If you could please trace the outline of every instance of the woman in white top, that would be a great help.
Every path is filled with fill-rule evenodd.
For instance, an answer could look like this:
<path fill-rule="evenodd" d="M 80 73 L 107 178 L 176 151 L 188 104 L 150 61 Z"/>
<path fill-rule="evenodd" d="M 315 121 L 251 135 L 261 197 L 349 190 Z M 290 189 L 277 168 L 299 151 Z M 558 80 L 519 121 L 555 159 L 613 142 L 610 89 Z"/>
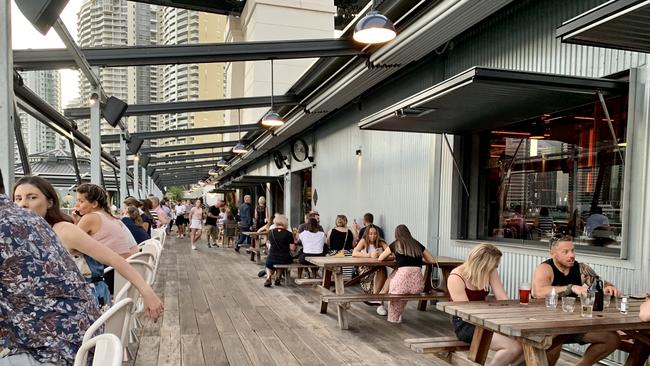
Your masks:
<path fill-rule="evenodd" d="M 384 239 L 380 238 L 378 230 L 376 226 L 372 224 L 368 224 L 364 233 L 364 235 L 354 249 L 352 255 L 353 257 L 372 258 L 378 258 L 382 251 L 387 249 L 388 245 Z M 362 281 L 361 286 L 365 292 L 379 293 L 386 282 L 387 274 L 386 267 L 379 268 L 381 269 L 376 270 L 372 281 Z M 370 268 L 368 267 L 359 267 L 359 274 L 366 273 Z"/>
<path fill-rule="evenodd" d="M 195 202 L 194 206 L 190 211 L 190 231 L 191 246 L 193 250 L 196 250 L 195 242 L 199 240 L 202 234 L 202 223 L 204 216 L 204 212 L 201 206 L 201 200 L 197 199 Z"/>
<path fill-rule="evenodd" d="M 318 221 L 314 218 L 310 218 L 307 223 L 307 229 L 300 233 L 298 241 L 302 244 L 302 252 L 299 258 L 299 263 L 307 265 L 311 265 L 311 263 L 306 260 L 306 257 L 315 256 L 324 256 L 324 247 L 326 239 L 325 233 L 319 230 L 319 226 Z M 315 278 L 317 274 L 317 269 L 312 269 L 312 276 Z"/>

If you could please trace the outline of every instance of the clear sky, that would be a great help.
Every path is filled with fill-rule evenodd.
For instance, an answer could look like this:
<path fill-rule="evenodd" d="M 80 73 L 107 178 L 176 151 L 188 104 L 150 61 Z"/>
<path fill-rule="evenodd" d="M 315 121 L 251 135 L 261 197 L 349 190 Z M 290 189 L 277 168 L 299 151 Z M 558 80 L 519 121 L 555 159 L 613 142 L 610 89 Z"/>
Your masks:
<path fill-rule="evenodd" d="M 65 46 L 53 29 L 45 36 L 38 32 L 24 17 L 13 0 L 12 1 L 12 45 L 14 49 L 19 49 L 62 48 Z M 79 72 L 75 70 L 61 70 L 62 94 L 62 107 L 65 107 L 68 102 L 77 96 L 78 92 L 78 84 Z M 77 39 L 77 15 L 83 0 L 70 0 L 62 13 L 61 18 L 75 40 Z"/>

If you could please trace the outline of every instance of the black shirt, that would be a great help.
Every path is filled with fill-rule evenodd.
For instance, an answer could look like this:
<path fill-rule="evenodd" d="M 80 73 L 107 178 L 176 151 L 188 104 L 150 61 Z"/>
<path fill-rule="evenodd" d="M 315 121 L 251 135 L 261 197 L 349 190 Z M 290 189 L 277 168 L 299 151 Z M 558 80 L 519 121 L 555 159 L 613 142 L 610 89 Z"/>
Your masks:
<path fill-rule="evenodd" d="M 142 212 L 141 217 L 144 223 L 148 223 L 149 225 L 148 229 L 146 231 L 149 236 L 151 235 L 151 230 L 154 226 L 155 225 L 153 220 L 152 217 Z"/>
<path fill-rule="evenodd" d="M 146 240 L 150 239 L 150 237 L 145 230 L 141 227 L 136 225 L 132 219 L 128 217 L 123 217 L 121 220 L 129 230 L 138 244 Z"/>
<path fill-rule="evenodd" d="M 353 250 L 353 243 L 354 237 L 353 233 L 349 230 L 346 232 L 341 232 L 332 228 L 329 240 L 330 250 L 336 250 L 338 251 L 343 249 L 348 250 Z"/>
<path fill-rule="evenodd" d="M 565 286 L 569 284 L 580 286 L 582 285 L 582 278 L 580 272 L 580 267 L 579 262 L 575 261 L 568 274 L 569 275 L 565 275 L 554 265 L 552 258 L 542 262 L 550 265 L 553 271 L 553 279 L 552 286 Z"/>
<path fill-rule="evenodd" d="M 376 228 L 378 232 L 380 238 L 385 239 L 385 236 L 383 231 L 382 228 L 379 227 L 375 225 Z M 359 239 L 363 238 L 367 227 L 363 226 L 359 231 Z"/>
<path fill-rule="evenodd" d="M 269 241 L 271 245 L 268 256 L 269 259 L 284 260 L 291 260 L 290 248 L 290 244 L 294 243 L 294 239 L 291 232 L 281 228 L 275 228 L 269 232 Z"/>
<path fill-rule="evenodd" d="M 397 253 L 396 248 L 396 242 L 393 242 L 389 247 L 391 251 L 394 255 L 396 260 L 396 265 L 398 268 L 403 267 L 421 267 L 423 263 L 423 259 L 421 255 L 421 257 L 412 257 L 404 255 Z M 419 244 L 423 253 L 426 248 L 421 244 Z"/>
<path fill-rule="evenodd" d="M 205 223 L 205 225 L 217 226 L 217 218 L 212 218 L 214 217 L 207 216 Z M 209 213 L 217 217 L 220 213 L 220 209 L 216 207 L 213 205 L 211 205 L 208 210 Z"/>

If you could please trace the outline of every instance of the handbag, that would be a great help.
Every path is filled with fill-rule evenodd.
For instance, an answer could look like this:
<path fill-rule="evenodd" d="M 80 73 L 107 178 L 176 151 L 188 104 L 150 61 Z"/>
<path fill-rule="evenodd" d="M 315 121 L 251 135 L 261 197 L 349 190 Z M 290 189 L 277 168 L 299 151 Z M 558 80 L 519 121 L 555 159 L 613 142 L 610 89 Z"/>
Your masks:
<path fill-rule="evenodd" d="M 342 257 L 347 256 L 351 256 L 351 251 L 349 250 L 344 250 L 346 241 L 347 243 L 347 238 L 349 234 L 349 229 L 346 233 L 346 234 L 343 245 L 343 249 L 337 251 L 333 250 L 329 251 L 328 255 L 331 256 Z"/>

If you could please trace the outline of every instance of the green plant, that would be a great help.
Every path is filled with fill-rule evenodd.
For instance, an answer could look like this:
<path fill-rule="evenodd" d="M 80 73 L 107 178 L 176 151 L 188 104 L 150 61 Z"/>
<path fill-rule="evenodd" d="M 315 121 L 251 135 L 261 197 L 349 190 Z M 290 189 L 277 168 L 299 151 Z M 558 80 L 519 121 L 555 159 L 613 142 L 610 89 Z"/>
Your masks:
<path fill-rule="evenodd" d="M 184 191 L 185 191 L 183 187 L 179 186 L 173 186 L 168 188 L 165 197 L 170 200 L 175 201 L 179 201 L 183 199 Z"/>

